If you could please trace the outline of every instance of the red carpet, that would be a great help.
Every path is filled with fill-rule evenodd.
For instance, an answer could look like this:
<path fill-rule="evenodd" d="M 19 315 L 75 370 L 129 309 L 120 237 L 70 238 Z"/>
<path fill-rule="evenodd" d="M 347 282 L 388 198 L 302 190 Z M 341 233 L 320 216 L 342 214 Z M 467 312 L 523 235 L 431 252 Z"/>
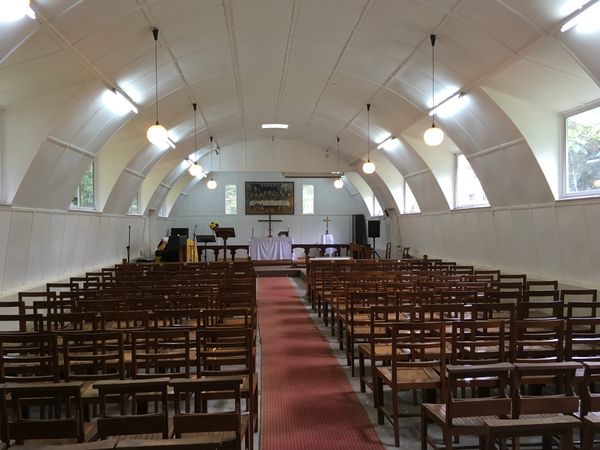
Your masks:
<path fill-rule="evenodd" d="M 260 278 L 258 282 L 259 322 L 262 346 L 261 353 L 263 409 L 261 435 L 261 450 L 321 450 L 330 449 L 359 450 L 383 449 L 376 433 L 342 369 L 305 309 L 292 284 L 288 278 Z"/>

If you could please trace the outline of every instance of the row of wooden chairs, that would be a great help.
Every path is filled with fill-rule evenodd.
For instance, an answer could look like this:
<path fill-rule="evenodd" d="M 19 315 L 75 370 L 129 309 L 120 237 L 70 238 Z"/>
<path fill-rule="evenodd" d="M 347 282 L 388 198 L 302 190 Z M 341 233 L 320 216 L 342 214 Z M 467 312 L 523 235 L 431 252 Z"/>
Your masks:
<path fill-rule="evenodd" d="M 161 439 L 176 439 L 168 447 L 176 448 L 215 449 L 253 449 L 253 436 L 250 415 L 241 410 L 241 378 L 233 376 L 228 378 L 176 379 L 165 377 L 143 380 L 98 381 L 92 385 L 99 395 L 100 414 L 95 422 L 86 424 L 84 420 L 83 382 L 16 384 L 11 383 L 0 385 L 2 437 L 6 444 L 14 443 L 18 446 L 24 443 L 31 445 L 46 444 L 50 440 L 63 445 L 78 442 L 113 439 L 115 448 L 142 447 L 158 448 Z M 174 406 L 171 418 L 169 412 L 170 396 Z M 218 402 L 218 408 L 210 405 Z"/>

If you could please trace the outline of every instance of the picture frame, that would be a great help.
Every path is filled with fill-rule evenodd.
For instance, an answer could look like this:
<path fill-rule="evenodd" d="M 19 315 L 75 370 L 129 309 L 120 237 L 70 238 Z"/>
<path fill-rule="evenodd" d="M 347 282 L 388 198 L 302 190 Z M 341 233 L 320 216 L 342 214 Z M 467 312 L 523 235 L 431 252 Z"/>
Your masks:
<path fill-rule="evenodd" d="M 245 184 L 245 215 L 265 215 L 269 214 L 278 215 L 294 215 L 294 182 L 253 182 L 247 181 Z"/>

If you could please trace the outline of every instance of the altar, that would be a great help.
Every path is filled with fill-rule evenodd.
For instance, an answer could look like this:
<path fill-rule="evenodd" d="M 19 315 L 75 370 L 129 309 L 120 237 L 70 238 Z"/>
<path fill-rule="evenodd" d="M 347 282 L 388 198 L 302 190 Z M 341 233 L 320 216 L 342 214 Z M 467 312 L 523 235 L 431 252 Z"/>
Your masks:
<path fill-rule="evenodd" d="M 292 249 L 293 239 L 285 236 L 277 237 L 258 238 L 254 237 L 249 240 L 249 255 L 252 260 L 292 260 Z"/>

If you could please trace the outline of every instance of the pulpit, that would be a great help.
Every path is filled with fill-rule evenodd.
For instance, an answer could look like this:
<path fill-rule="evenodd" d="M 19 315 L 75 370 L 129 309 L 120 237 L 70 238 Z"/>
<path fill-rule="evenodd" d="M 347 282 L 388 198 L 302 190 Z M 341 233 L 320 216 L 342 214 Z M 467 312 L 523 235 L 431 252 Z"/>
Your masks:
<path fill-rule="evenodd" d="M 226 252 L 227 254 L 227 239 L 234 237 L 235 237 L 235 232 L 234 228 L 225 228 L 217 227 L 215 230 L 215 236 L 223 239 L 224 251 L 224 259 L 222 260 L 226 261 L 227 259 Z"/>

